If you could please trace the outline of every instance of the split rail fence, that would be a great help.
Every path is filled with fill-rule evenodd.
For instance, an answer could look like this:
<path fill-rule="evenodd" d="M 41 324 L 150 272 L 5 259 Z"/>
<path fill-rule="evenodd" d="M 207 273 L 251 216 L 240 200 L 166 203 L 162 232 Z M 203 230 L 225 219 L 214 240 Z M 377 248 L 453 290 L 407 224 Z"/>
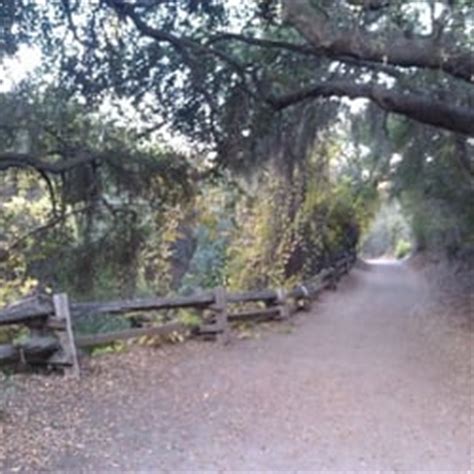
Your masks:
<path fill-rule="evenodd" d="M 308 309 L 315 298 L 325 289 L 335 288 L 341 277 L 349 272 L 356 260 L 356 254 L 348 252 L 335 261 L 333 265 L 302 284 L 298 285 L 290 291 L 279 290 L 265 290 L 231 293 L 222 288 L 189 296 L 180 296 L 84 303 L 76 303 L 69 301 L 67 294 L 43 295 L 27 298 L 0 310 L 0 326 L 26 326 L 29 330 L 27 339 L 20 342 L 0 345 L 0 366 L 8 363 L 43 364 L 53 367 L 61 367 L 79 377 L 80 370 L 78 356 L 78 349 L 108 344 L 115 341 L 150 336 L 166 336 L 176 333 L 198 336 L 211 336 L 221 340 L 226 344 L 229 340 L 231 327 L 234 322 L 283 320 L 300 310 Z M 74 322 L 87 315 L 123 315 L 177 309 L 182 308 L 200 310 L 200 323 L 193 326 L 174 320 L 157 325 L 152 325 L 90 335 L 74 334 Z M 245 311 L 232 310 L 237 306 L 246 307 Z"/>

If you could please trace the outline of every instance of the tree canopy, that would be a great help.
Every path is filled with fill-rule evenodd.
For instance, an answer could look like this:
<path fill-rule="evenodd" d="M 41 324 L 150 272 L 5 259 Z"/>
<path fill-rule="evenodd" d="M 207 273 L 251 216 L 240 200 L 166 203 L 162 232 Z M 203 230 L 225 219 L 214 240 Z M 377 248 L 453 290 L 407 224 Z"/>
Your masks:
<path fill-rule="evenodd" d="M 27 0 L 8 0 L 4 23 L 5 50 L 11 53 L 21 41 L 41 45 L 50 69 L 56 68 L 65 88 L 92 101 L 111 94 L 131 100 L 153 126 L 158 127 L 163 120 L 172 121 L 174 127 L 204 143 L 212 142 L 220 151 L 225 152 L 235 133 L 257 128 L 269 117 L 295 106 L 322 98 L 362 98 L 370 100 L 384 111 L 399 114 L 419 122 L 474 137 L 473 87 L 474 81 L 474 9 L 470 1 L 386 1 L 262 0 L 239 4 L 230 0 L 103 0 L 66 0 L 44 4 Z"/>

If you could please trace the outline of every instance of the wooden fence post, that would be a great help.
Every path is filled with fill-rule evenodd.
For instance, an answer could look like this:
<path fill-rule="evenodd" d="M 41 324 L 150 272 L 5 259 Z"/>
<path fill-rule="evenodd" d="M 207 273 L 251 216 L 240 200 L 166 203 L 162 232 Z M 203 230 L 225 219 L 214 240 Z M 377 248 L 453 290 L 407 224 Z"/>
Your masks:
<path fill-rule="evenodd" d="M 53 303 L 55 316 L 53 324 L 55 332 L 58 338 L 61 348 L 60 352 L 53 355 L 49 361 L 52 365 L 60 365 L 68 367 L 74 377 L 80 378 L 80 369 L 74 337 L 70 312 L 68 295 L 65 293 L 53 295 Z"/>
<path fill-rule="evenodd" d="M 216 337 L 222 340 L 225 345 L 230 341 L 230 328 L 228 319 L 228 309 L 227 307 L 228 299 L 226 291 L 224 287 L 218 287 L 213 290 L 214 300 L 213 304 L 207 308 L 213 313 L 213 320 L 211 324 L 207 323 L 202 324 L 199 328 L 199 335 L 208 336 Z"/>
<path fill-rule="evenodd" d="M 290 314 L 290 311 L 287 302 L 287 294 L 286 290 L 282 289 L 278 289 L 277 292 L 277 297 L 276 301 L 278 308 L 279 312 L 279 316 L 278 319 L 282 319 L 281 320 L 289 318 Z"/>
<path fill-rule="evenodd" d="M 228 344 L 230 341 L 230 328 L 228 319 L 227 298 L 227 293 L 224 287 L 219 287 L 214 290 L 215 298 L 215 303 L 213 308 L 215 312 L 216 316 L 216 320 L 222 341 L 224 344 Z"/>
<path fill-rule="evenodd" d="M 302 298 L 298 301 L 297 302 L 297 306 L 298 310 L 306 311 L 310 311 L 311 309 L 311 305 L 312 303 L 310 294 L 307 288 L 304 284 L 300 284 L 299 287 L 301 290 L 303 294 L 303 298 Z"/>

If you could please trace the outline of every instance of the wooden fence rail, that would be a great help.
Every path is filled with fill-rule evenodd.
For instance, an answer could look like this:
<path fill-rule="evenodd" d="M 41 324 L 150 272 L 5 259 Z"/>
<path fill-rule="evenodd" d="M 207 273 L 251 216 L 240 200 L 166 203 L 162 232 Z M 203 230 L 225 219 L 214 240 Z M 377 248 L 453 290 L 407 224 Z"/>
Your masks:
<path fill-rule="evenodd" d="M 166 336 L 175 333 L 190 333 L 194 335 L 213 335 L 227 342 L 230 336 L 230 325 L 235 322 L 258 321 L 287 318 L 296 311 L 308 307 L 321 291 L 328 288 L 335 288 L 339 279 L 348 272 L 357 259 L 355 253 L 346 253 L 329 268 L 323 270 L 313 278 L 297 286 L 290 291 L 280 290 L 262 290 L 233 293 L 229 293 L 223 288 L 188 296 L 164 297 L 84 303 L 70 303 L 65 293 L 51 297 L 45 295 L 27 298 L 0 311 L 0 326 L 11 325 L 23 325 L 29 328 L 30 338 L 20 343 L 0 345 L 0 364 L 21 361 L 25 363 L 39 363 L 62 367 L 78 376 L 79 372 L 77 349 L 106 344 L 119 340 L 138 338 L 144 336 Z M 148 326 L 91 335 L 73 335 L 73 322 L 87 315 L 114 315 L 181 308 L 191 308 L 202 311 L 199 324 L 191 326 L 175 321 L 167 322 L 157 326 Z M 230 310 L 233 306 L 245 304 L 245 310 Z M 265 306 L 255 306 L 256 302 Z M 249 309 L 249 303 L 254 305 Z"/>

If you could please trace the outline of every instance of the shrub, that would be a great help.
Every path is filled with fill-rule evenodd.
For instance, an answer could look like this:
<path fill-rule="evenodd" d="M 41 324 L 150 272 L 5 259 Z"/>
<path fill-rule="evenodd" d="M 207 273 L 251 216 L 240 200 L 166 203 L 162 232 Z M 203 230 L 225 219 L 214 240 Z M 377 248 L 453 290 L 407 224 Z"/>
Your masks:
<path fill-rule="evenodd" d="M 409 255 L 412 251 L 412 247 L 411 243 L 405 240 L 402 239 L 397 242 L 395 249 L 395 257 L 398 259 L 402 259 Z"/>

